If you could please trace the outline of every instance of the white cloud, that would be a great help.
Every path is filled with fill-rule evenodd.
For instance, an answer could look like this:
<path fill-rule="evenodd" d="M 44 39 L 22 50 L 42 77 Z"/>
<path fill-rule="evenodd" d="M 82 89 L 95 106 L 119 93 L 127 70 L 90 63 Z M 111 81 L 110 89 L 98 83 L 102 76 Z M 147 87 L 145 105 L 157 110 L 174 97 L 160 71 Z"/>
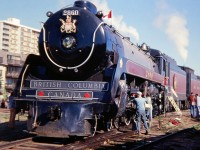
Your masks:
<path fill-rule="evenodd" d="M 176 48 L 180 55 L 183 60 L 186 61 L 188 54 L 188 50 L 187 50 L 189 43 L 189 32 L 186 26 L 187 25 L 187 21 L 186 20 L 183 16 L 177 15 L 171 15 L 167 23 L 165 32 L 168 36 L 171 41 L 173 41 L 176 47 Z"/>
<path fill-rule="evenodd" d="M 155 26 L 163 31 L 167 36 L 169 40 L 171 40 L 174 45 L 176 49 L 176 50 L 184 61 L 186 61 L 188 56 L 189 37 L 189 31 L 187 27 L 187 20 L 185 17 L 175 10 L 173 10 L 167 5 L 165 1 L 162 0 L 157 2 L 157 4 L 159 12 L 157 18 L 155 18 L 154 23 Z M 161 7 L 160 8 L 159 6 L 163 6 Z"/>
<path fill-rule="evenodd" d="M 123 16 L 116 16 L 113 11 L 112 15 L 112 19 L 105 20 L 106 23 L 111 24 L 117 29 L 115 30 L 118 30 L 122 35 L 127 36 L 127 35 L 134 39 L 137 43 L 139 40 L 139 34 L 137 30 L 137 29 L 132 26 L 130 26 L 125 23 L 123 19 Z M 108 4 L 106 0 L 91 0 L 91 2 L 92 2 L 96 5 L 98 10 L 102 10 L 104 14 L 106 14 L 111 10 L 113 10 L 108 7 Z"/>

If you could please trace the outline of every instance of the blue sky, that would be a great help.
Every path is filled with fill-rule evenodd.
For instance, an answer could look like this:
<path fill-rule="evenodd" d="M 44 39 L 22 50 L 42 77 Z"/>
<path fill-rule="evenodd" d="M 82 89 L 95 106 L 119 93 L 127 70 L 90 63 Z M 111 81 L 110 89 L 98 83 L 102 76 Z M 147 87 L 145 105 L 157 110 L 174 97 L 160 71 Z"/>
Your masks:
<path fill-rule="evenodd" d="M 112 21 L 107 22 L 114 26 L 125 36 L 130 36 L 132 41 L 135 43 L 141 44 L 144 42 L 152 48 L 158 49 L 175 59 L 179 65 L 187 66 L 195 70 L 195 74 L 200 75 L 200 42 L 199 38 L 200 34 L 200 10 L 199 8 L 200 4 L 200 0 L 88 0 L 94 2 L 97 6 L 98 10 L 102 10 L 106 14 L 109 10 L 113 10 L 113 16 Z M 17 18 L 21 20 L 21 24 L 38 29 L 41 29 L 40 22 L 44 22 L 47 21 L 46 12 L 50 10 L 50 11 L 55 12 L 60 9 L 71 4 L 73 4 L 74 0 L 35 0 L 31 1 L 25 0 L 0 0 L 0 20 L 5 20 L 10 17 L 13 18 Z"/>

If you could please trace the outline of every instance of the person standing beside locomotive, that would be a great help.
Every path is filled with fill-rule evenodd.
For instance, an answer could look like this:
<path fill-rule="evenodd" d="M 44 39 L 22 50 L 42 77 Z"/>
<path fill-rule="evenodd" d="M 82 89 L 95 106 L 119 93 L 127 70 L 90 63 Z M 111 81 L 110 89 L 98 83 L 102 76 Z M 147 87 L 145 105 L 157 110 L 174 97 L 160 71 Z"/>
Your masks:
<path fill-rule="evenodd" d="M 141 92 L 137 92 L 137 98 L 134 99 L 133 103 L 135 104 L 136 108 L 136 126 L 138 135 L 140 134 L 141 122 L 141 118 L 144 125 L 146 132 L 145 134 L 147 135 L 148 133 L 148 128 L 146 115 L 145 108 L 146 98 L 144 98 L 143 99 L 142 94 Z"/>
<path fill-rule="evenodd" d="M 161 90 L 158 95 L 157 104 L 158 111 L 158 115 L 161 115 L 162 113 L 162 100 L 164 92 L 165 91 Z"/>
<path fill-rule="evenodd" d="M 193 92 L 192 91 L 189 97 L 190 108 L 191 118 L 195 118 L 196 116 L 196 98 Z"/>
<path fill-rule="evenodd" d="M 147 99 L 146 102 L 148 105 L 149 106 L 145 108 L 146 110 L 146 114 L 149 121 L 149 127 L 151 127 L 152 119 L 153 118 L 152 113 L 153 109 L 151 97 L 149 94 L 147 94 L 146 99 Z"/>
<path fill-rule="evenodd" d="M 1 109 L 1 104 L 3 99 L 3 95 L 0 91 L 0 107 Z"/>
<path fill-rule="evenodd" d="M 196 95 L 197 107 L 197 118 L 200 119 L 200 97 L 197 93 Z"/>
<path fill-rule="evenodd" d="M 9 103 L 10 115 L 8 127 L 10 128 L 14 128 L 15 122 L 16 111 L 15 107 L 14 98 L 14 93 L 12 90 L 10 93 L 9 99 Z"/>

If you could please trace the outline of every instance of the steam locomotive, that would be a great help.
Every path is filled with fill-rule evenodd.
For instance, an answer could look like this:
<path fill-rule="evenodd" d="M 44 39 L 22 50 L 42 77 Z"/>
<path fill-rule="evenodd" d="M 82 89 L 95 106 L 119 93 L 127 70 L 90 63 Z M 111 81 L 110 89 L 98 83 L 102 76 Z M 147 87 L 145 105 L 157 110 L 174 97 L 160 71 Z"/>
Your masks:
<path fill-rule="evenodd" d="M 132 115 L 129 110 L 130 95 L 135 91 L 139 90 L 143 92 L 143 97 L 150 93 L 155 106 L 154 112 L 156 109 L 156 101 L 160 98 L 161 102 L 162 111 L 167 111 L 170 107 L 170 103 L 166 100 L 166 96 L 170 93 L 170 89 L 173 88 L 179 97 L 178 102 L 185 101 L 187 96 L 191 91 L 191 83 L 195 84 L 195 88 L 199 93 L 200 82 L 190 68 L 177 66 L 176 61 L 161 52 L 161 51 L 149 48 L 146 44 L 138 45 L 133 44 L 129 39 L 123 36 L 111 26 L 102 21 L 103 13 L 97 10 L 96 6 L 88 1 L 75 1 L 73 7 L 64 8 L 55 13 L 47 12 L 48 19 L 42 26 L 41 32 L 39 38 L 39 55 L 30 54 L 26 60 L 15 88 L 15 100 L 17 110 L 28 110 L 27 130 L 31 132 L 35 132 L 39 135 L 53 137 L 90 136 L 95 134 L 96 130 L 110 130 L 112 126 L 119 127 L 120 124 L 129 125 Z M 164 93 L 160 97 L 160 93 Z"/>

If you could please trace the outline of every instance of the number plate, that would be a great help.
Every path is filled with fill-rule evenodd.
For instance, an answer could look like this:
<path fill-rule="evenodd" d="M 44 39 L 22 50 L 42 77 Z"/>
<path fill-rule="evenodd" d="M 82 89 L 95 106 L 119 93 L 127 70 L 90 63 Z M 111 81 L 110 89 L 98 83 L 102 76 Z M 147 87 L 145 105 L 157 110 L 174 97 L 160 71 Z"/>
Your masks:
<path fill-rule="evenodd" d="M 77 10 L 65 10 L 62 12 L 63 16 L 70 16 L 68 15 L 73 16 L 78 16 L 79 15 L 79 11 Z"/>

